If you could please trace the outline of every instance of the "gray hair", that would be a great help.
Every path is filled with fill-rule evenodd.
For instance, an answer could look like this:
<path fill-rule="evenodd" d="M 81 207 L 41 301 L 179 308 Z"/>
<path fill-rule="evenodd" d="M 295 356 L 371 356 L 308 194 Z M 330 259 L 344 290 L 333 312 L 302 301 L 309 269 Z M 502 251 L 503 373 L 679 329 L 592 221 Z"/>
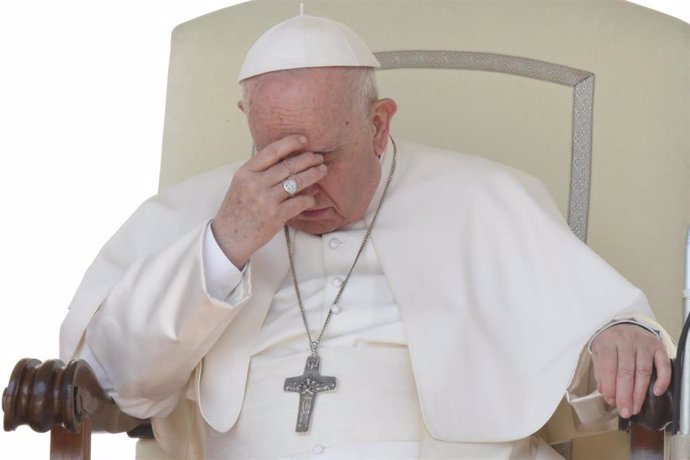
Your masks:
<path fill-rule="evenodd" d="M 374 68 L 367 67 L 345 67 L 342 70 L 347 87 L 352 97 L 352 106 L 353 110 L 360 110 L 369 118 L 371 114 L 371 106 L 378 98 L 378 92 Z"/>
<path fill-rule="evenodd" d="M 375 73 L 374 69 L 369 67 L 341 67 L 341 71 L 343 75 L 348 92 L 351 94 L 352 110 L 359 110 L 369 118 L 371 115 L 371 104 L 378 99 L 378 92 Z M 253 78 L 240 81 L 242 92 L 242 103 L 245 108 L 249 107 L 251 89 L 247 82 L 253 79 Z M 296 69 L 292 70 L 284 70 L 279 72 L 292 72 L 301 70 L 303 69 Z"/>

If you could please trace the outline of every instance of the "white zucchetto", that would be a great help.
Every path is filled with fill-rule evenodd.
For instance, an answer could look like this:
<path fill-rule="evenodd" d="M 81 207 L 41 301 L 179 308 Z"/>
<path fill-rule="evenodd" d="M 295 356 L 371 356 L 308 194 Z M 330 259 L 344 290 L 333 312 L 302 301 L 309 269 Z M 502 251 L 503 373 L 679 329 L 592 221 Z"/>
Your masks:
<path fill-rule="evenodd" d="M 274 26 L 262 35 L 249 50 L 242 65 L 238 81 L 272 71 L 302 68 L 336 66 L 380 68 L 380 63 L 362 39 L 349 28 L 341 23 L 320 17 L 300 15 Z"/>

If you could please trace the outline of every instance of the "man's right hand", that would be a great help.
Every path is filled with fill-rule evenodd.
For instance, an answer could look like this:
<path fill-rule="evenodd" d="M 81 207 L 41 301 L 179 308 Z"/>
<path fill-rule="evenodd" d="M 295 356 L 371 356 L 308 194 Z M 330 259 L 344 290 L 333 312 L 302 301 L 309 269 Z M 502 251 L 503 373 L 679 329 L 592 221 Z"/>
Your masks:
<path fill-rule="evenodd" d="M 300 192 L 322 179 L 327 171 L 322 155 L 303 151 L 307 143 L 306 137 L 302 135 L 290 135 L 271 143 L 259 151 L 238 169 L 233 178 L 222 204 L 211 224 L 213 234 L 223 252 L 238 269 L 242 269 L 252 254 L 266 244 L 289 220 L 315 205 L 315 200 L 312 195 Z M 297 192 L 291 197 L 283 188 L 283 181 L 291 177 L 297 182 Z"/>

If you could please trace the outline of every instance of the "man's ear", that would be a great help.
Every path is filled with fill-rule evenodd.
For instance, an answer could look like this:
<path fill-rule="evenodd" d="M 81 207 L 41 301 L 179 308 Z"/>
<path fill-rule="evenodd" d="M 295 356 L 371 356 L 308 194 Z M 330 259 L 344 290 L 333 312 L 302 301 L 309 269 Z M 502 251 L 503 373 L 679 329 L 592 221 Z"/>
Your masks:
<path fill-rule="evenodd" d="M 237 105 L 238 109 L 244 113 L 246 113 L 245 110 L 244 105 L 241 99 L 237 103 Z"/>
<path fill-rule="evenodd" d="M 374 149 L 377 155 L 380 156 L 384 153 L 389 139 L 390 124 L 393 117 L 397 110 L 397 105 L 393 99 L 385 98 L 375 102 L 372 107 L 372 126 L 374 129 Z"/>

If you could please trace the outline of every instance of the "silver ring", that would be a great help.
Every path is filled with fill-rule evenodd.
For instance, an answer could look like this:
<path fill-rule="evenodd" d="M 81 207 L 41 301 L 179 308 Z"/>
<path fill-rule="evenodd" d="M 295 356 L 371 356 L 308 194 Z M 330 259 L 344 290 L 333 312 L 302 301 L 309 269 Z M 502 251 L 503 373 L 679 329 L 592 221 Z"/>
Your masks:
<path fill-rule="evenodd" d="M 297 183 L 295 179 L 290 178 L 284 181 L 283 180 L 282 186 L 285 191 L 291 196 L 295 194 L 297 190 Z"/>

